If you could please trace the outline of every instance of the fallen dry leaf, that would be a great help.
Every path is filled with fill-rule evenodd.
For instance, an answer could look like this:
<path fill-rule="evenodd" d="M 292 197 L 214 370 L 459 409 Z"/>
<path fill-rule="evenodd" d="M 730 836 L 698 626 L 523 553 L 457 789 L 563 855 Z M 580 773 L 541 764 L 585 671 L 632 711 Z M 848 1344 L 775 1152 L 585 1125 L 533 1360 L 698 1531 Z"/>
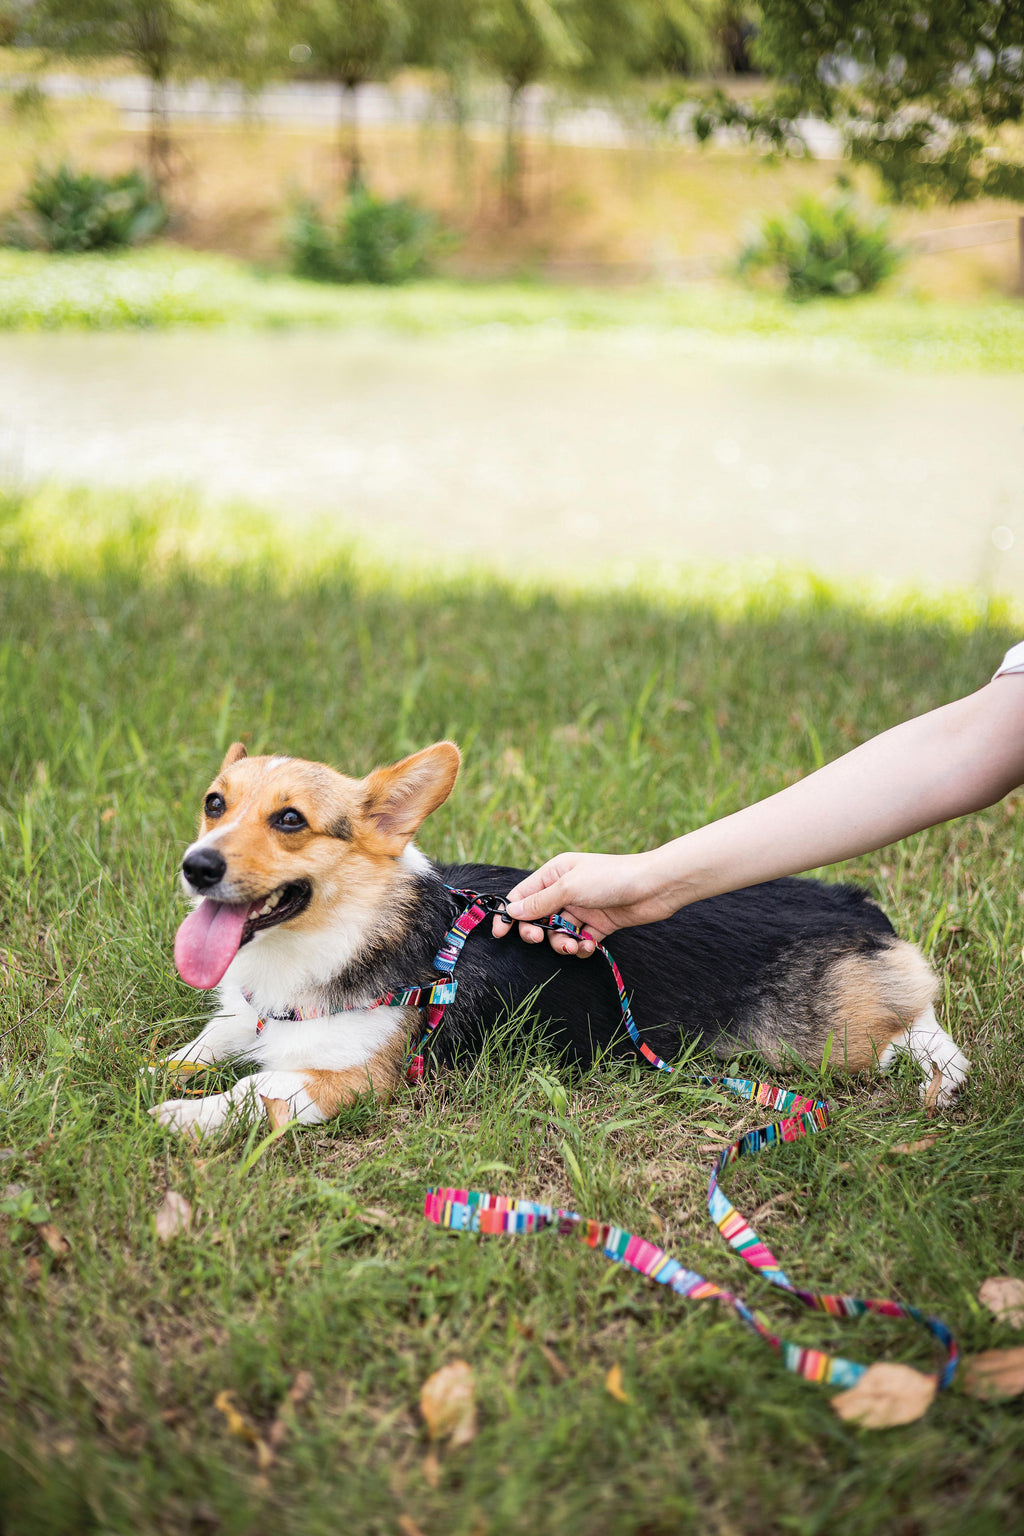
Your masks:
<path fill-rule="evenodd" d="M 314 1386 L 314 1379 L 310 1371 L 300 1371 L 296 1375 L 285 1395 L 267 1435 L 267 1444 L 274 1453 L 281 1448 L 295 1422 L 295 1408 L 305 1402 L 311 1394 Z"/>
<path fill-rule="evenodd" d="M 537 1339 L 534 1326 L 515 1318 L 514 1326 L 517 1333 L 535 1343 L 549 1365 L 557 1380 L 565 1380 L 570 1374 L 568 1368 L 556 1353 L 545 1341 Z"/>
<path fill-rule="evenodd" d="M 613 1398 L 622 1403 L 627 1403 L 631 1400 L 625 1391 L 622 1384 L 621 1366 L 616 1362 L 609 1370 L 605 1379 L 605 1389 Z"/>
<path fill-rule="evenodd" d="M 477 1431 L 474 1375 L 471 1367 L 464 1360 L 456 1360 L 438 1370 L 429 1377 L 421 1390 L 420 1407 L 431 1440 L 448 1439 L 453 1448 L 468 1444 L 475 1436 Z"/>
<path fill-rule="evenodd" d="M 568 1368 L 554 1350 L 543 1341 L 538 1341 L 538 1346 L 556 1379 L 560 1381 L 566 1379 L 570 1373 Z"/>
<path fill-rule="evenodd" d="M 934 1118 L 938 1107 L 938 1099 L 942 1089 L 942 1068 L 936 1065 L 933 1069 L 931 1080 L 925 1092 L 923 1100 L 924 1113 L 929 1118 Z"/>
<path fill-rule="evenodd" d="M 40 1223 L 37 1228 L 38 1234 L 55 1258 L 62 1259 L 67 1256 L 70 1251 L 70 1244 L 57 1227 L 50 1223 Z"/>
<path fill-rule="evenodd" d="M 260 1437 L 256 1429 L 239 1410 L 232 1390 L 223 1390 L 215 1397 L 214 1406 L 225 1418 L 229 1434 L 236 1438 L 243 1440 L 254 1447 L 259 1471 L 263 1472 L 269 1469 L 275 1458 L 274 1449 Z"/>
<path fill-rule="evenodd" d="M 32 1255 L 26 1259 L 25 1266 L 25 1283 L 28 1285 L 34 1285 L 42 1278 L 42 1268 L 40 1260 L 36 1256 Z"/>
<path fill-rule="evenodd" d="M 396 1226 L 396 1219 L 387 1211 L 379 1207 L 366 1207 L 359 1214 L 361 1220 L 374 1224 L 390 1227 Z"/>
<path fill-rule="evenodd" d="M 938 1139 L 936 1135 L 926 1135 L 912 1142 L 903 1142 L 895 1144 L 889 1149 L 891 1152 L 904 1155 L 913 1154 L 932 1147 Z"/>
<path fill-rule="evenodd" d="M 441 1477 L 441 1464 L 435 1452 L 431 1449 L 424 1459 L 422 1465 L 422 1469 L 425 1480 L 432 1490 L 436 1490 L 440 1483 Z"/>
<path fill-rule="evenodd" d="M 911 1423 L 924 1415 L 936 1395 L 938 1379 L 933 1375 L 926 1375 L 908 1366 L 896 1363 L 879 1362 L 871 1366 L 854 1386 L 831 1398 L 832 1407 L 841 1418 L 867 1428 L 885 1428 Z"/>
<path fill-rule="evenodd" d="M 398 1515 L 398 1525 L 400 1530 L 404 1536 L 424 1536 L 422 1529 L 411 1517 L 405 1514 Z"/>
<path fill-rule="evenodd" d="M 311 1372 L 304 1370 L 297 1373 L 286 1395 L 288 1402 L 295 1406 L 302 1404 L 311 1396 L 314 1386 L 314 1378 Z"/>
<path fill-rule="evenodd" d="M 177 1192 L 169 1190 L 165 1195 L 163 1202 L 154 1218 L 156 1234 L 160 1241 L 167 1242 L 190 1228 L 192 1217 L 192 1208 L 189 1202 Z"/>
<path fill-rule="evenodd" d="M 227 1423 L 228 1432 L 234 1437 L 254 1443 L 257 1438 L 255 1429 L 238 1409 L 234 1391 L 225 1389 L 219 1392 L 214 1401 L 214 1406 L 224 1417 Z"/>
<path fill-rule="evenodd" d="M 1014 1277 L 991 1277 L 983 1282 L 978 1291 L 978 1298 L 993 1314 L 997 1320 L 1015 1328 L 1024 1327 L 1024 1281 Z"/>
<path fill-rule="evenodd" d="M 1016 1396 L 1024 1391 L 1024 1346 L 1006 1349 L 995 1349 L 983 1352 L 970 1358 L 965 1362 L 962 1380 L 963 1390 L 973 1396 L 985 1399 Z"/>
<path fill-rule="evenodd" d="M 283 1130 L 293 1119 L 291 1107 L 288 1100 L 260 1095 L 273 1131 Z"/>

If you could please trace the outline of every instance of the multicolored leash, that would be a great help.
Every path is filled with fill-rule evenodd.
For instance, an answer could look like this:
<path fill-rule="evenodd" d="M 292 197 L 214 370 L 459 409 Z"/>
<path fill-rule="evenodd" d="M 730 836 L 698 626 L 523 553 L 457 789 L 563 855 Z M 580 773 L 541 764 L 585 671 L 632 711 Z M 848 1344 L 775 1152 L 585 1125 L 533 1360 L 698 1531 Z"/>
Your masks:
<path fill-rule="evenodd" d="M 718 1299 L 729 1303 L 740 1318 L 779 1354 L 785 1367 L 806 1379 L 849 1388 L 869 1369 L 866 1365 L 788 1342 L 774 1333 L 764 1318 L 731 1292 L 703 1278 L 653 1244 L 618 1227 L 544 1204 L 465 1189 L 433 1188 L 427 1191 L 424 1213 L 429 1221 L 455 1232 L 522 1234 L 552 1228 L 560 1235 L 572 1235 L 620 1263 L 692 1300 Z M 789 1279 L 776 1258 L 720 1189 L 719 1174 L 742 1157 L 752 1156 L 780 1142 L 792 1142 L 820 1131 L 830 1123 L 830 1105 L 758 1081 L 691 1073 L 693 1080 L 702 1086 L 720 1088 L 786 1115 L 782 1120 L 749 1131 L 720 1152 L 711 1171 L 707 1199 L 709 1214 L 724 1238 L 764 1279 L 795 1297 L 807 1308 L 847 1319 L 871 1313 L 908 1319 L 928 1330 L 946 1355 L 938 1383 L 940 1389 L 950 1386 L 960 1356 L 956 1342 L 944 1321 L 902 1302 L 817 1292 L 798 1288 Z M 504 915 L 504 899 L 455 890 L 470 902 L 448 932 L 434 966 L 452 971 L 467 937 L 490 911 Z M 657 1069 L 671 1074 L 675 1070 L 640 1038 L 619 969 L 605 945 L 596 945 L 612 970 L 627 1031 L 639 1053 Z M 579 929 L 557 915 L 537 925 L 579 936 Z M 417 1048 L 420 1053 L 436 1025 L 428 1024 L 428 1033 Z"/>

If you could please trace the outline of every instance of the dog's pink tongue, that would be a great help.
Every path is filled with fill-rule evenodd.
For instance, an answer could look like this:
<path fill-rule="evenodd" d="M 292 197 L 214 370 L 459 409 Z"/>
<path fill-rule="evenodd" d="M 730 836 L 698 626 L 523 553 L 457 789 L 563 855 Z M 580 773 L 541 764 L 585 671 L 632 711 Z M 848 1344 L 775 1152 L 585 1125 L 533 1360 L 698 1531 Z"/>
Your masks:
<path fill-rule="evenodd" d="M 178 972 L 187 984 L 200 989 L 212 989 L 221 980 L 238 950 L 249 908 L 247 904 L 236 905 L 216 902 L 207 897 L 181 924 L 175 938 L 175 961 Z"/>

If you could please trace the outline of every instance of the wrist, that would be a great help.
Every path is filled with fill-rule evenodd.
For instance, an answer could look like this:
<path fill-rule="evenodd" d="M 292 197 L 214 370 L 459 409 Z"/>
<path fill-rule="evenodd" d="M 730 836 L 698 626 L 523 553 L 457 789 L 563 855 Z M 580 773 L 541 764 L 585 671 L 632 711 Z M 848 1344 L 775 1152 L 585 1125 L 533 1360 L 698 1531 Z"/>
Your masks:
<path fill-rule="evenodd" d="M 706 893 L 702 888 L 702 877 L 706 872 L 695 866 L 684 847 L 686 839 L 682 838 L 665 844 L 641 856 L 645 861 L 644 876 L 651 898 L 664 908 L 664 916 L 669 915 L 684 906 L 701 899 Z"/>

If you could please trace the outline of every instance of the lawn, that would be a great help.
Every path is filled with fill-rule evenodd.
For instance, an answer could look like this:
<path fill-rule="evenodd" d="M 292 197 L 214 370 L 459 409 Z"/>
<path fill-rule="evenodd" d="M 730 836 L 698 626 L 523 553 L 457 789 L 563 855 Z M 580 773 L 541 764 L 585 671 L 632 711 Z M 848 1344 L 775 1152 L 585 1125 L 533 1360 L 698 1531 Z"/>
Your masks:
<path fill-rule="evenodd" d="M 426 853 L 529 864 L 567 844 L 637 850 L 771 791 L 887 725 L 982 683 L 1019 629 L 1012 611 L 972 600 L 855 602 L 819 583 L 763 583 L 720 602 L 698 587 L 616 593 L 503 586 L 488 577 L 387 576 L 342 548 L 281 546 L 258 528 L 243 546 L 177 508 L 136 498 L 8 496 L 0 521 L 3 576 L 0 950 L 4 1333 L 0 1417 L 0 1506 L 4 1533 L 195 1533 L 672 1536 L 681 1531 L 926 1536 L 1013 1531 L 1024 1521 L 1023 1400 L 986 1405 L 953 1388 L 915 1425 L 874 1434 L 840 1422 L 825 1390 L 784 1374 L 768 1349 L 715 1305 L 689 1306 L 563 1238 L 451 1238 L 421 1220 L 424 1186 L 467 1183 L 573 1206 L 631 1227 L 758 1305 L 783 1335 L 857 1358 L 929 1362 L 928 1346 L 904 1324 L 805 1317 L 754 1277 L 708 1225 L 702 1201 L 710 1146 L 756 1117 L 678 1080 L 609 1064 L 579 1076 L 511 1034 L 484 1062 L 265 1145 L 265 1127 L 195 1148 L 157 1129 L 145 1110 L 166 1088 L 138 1071 L 150 1054 L 188 1038 L 205 1009 L 172 969 L 171 938 L 185 908 L 174 877 L 206 784 L 229 740 L 323 758 L 356 773 L 447 734 L 463 744 L 466 768 L 453 798 L 423 829 Z M 945 1317 L 968 1353 L 1021 1340 L 974 1299 L 987 1275 L 1024 1274 L 1020 865 L 1024 832 L 1013 800 L 844 869 L 878 895 L 904 935 L 926 944 L 944 981 L 943 1018 L 976 1067 L 952 1113 L 925 1123 L 911 1076 L 853 1082 L 794 1066 L 788 1083 L 835 1097 L 837 1122 L 813 1143 L 772 1152 L 730 1173 L 725 1185 L 799 1283 L 910 1300 Z M 432 1459 L 417 1404 L 424 1379 L 455 1358 L 476 1372 L 480 1432 L 470 1445 Z M 192 1203 L 192 1228 L 161 1244 L 152 1220 L 168 1189 Z M 270 1464 L 215 1402 L 227 1390 L 241 1427 L 266 1440 L 276 1419 L 286 1430 Z M 908 1157 L 891 1150 L 928 1129 L 935 1144 Z M 605 1389 L 618 1365 L 626 1402 Z"/>
<path fill-rule="evenodd" d="M 657 334 L 664 345 L 749 352 L 770 347 L 774 354 L 805 358 L 809 350 L 835 363 L 871 360 L 893 366 L 937 370 L 1017 371 L 1024 363 L 1024 305 L 1005 298 L 958 304 L 881 295 L 800 305 L 729 282 L 675 288 L 652 285 L 615 289 L 511 281 L 466 283 L 438 278 L 395 289 L 363 285 L 339 288 L 256 271 L 238 260 L 163 245 L 125 254 L 64 257 L 0 250 L 0 331 L 234 326 L 271 328 L 311 326 L 418 335 L 441 335 L 471 331 L 491 337 L 532 332 L 549 335 L 588 331 Z"/>

